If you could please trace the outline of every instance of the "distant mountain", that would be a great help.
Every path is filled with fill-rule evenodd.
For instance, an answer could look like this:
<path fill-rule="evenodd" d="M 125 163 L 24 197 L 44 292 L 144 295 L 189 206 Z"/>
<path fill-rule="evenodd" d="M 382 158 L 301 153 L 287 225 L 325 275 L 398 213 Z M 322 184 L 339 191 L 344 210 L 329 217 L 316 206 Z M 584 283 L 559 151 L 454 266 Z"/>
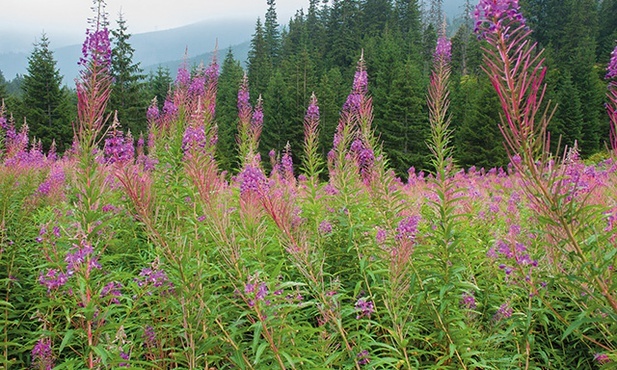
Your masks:
<path fill-rule="evenodd" d="M 188 62 L 190 66 L 203 60 L 207 65 L 218 42 L 219 56 L 223 57 L 229 47 L 232 47 L 237 59 L 244 61 L 248 52 L 248 43 L 254 30 L 254 19 L 228 19 L 201 22 L 178 28 L 132 35 L 130 42 L 135 50 L 134 62 L 140 62 L 146 73 L 160 65 L 169 66 L 173 72 L 182 61 L 186 51 L 189 57 Z M 54 50 L 54 56 L 61 74 L 65 77 L 63 82 L 67 85 L 71 86 L 79 71 L 77 63 L 81 55 L 81 45 L 72 45 Z M 28 53 L 8 53 L 0 54 L 0 69 L 8 81 L 18 74 L 26 73 Z M 54 40 L 50 39 L 50 43 L 53 48 Z M 5 37 L 0 33 L 0 39 Z"/>

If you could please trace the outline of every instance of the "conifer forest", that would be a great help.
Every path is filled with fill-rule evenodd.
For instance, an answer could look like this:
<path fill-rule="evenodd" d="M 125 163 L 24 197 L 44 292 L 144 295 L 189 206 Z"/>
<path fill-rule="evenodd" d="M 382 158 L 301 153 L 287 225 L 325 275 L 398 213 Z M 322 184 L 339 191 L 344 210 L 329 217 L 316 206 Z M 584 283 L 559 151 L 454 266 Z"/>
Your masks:
<path fill-rule="evenodd" d="M 275 0 L 265 0 L 269 10 L 256 22 L 246 63 L 235 59 L 231 50 L 218 50 L 213 59 L 171 71 L 163 67 L 147 75 L 134 58 L 129 19 L 110 20 L 103 0 L 94 0 L 78 76 L 72 86 L 64 85 L 46 34 L 34 44 L 26 74 L 10 81 L 0 78 L 0 369 L 617 369 L 617 65 L 617 0 L 466 0 L 461 17 L 445 20 L 442 0 L 312 0 L 285 24 L 279 23 Z"/>

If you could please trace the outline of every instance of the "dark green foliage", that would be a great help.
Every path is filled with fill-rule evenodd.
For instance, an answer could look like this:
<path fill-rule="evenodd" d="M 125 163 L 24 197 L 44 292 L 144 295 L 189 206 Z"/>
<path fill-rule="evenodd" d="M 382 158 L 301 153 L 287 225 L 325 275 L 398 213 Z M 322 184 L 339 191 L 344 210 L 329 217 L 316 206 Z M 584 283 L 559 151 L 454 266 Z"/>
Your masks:
<path fill-rule="evenodd" d="M 28 60 L 28 71 L 23 80 L 23 95 L 21 103 L 20 115 L 16 117 L 18 124 L 23 116 L 25 118 L 30 129 L 31 136 L 41 140 L 44 150 L 48 150 L 55 140 L 58 151 L 63 151 L 71 144 L 73 136 L 71 121 L 71 107 L 69 103 L 67 91 L 62 88 L 62 79 L 52 52 L 49 47 L 49 41 L 44 33 L 40 40 L 34 45 L 34 49 Z"/>
<path fill-rule="evenodd" d="M 8 97 L 7 86 L 7 82 L 1 70 L 0 71 L 0 101 L 4 100 Z"/>
<path fill-rule="evenodd" d="M 497 166 L 505 166 L 508 162 L 503 143 L 503 138 L 499 129 L 501 122 L 499 114 L 500 110 L 499 100 L 487 78 L 482 75 L 478 77 L 463 76 L 458 83 L 452 83 L 452 118 L 454 134 L 454 148 L 456 161 L 463 167 L 475 166 L 479 167 L 490 168 Z"/>
<path fill-rule="evenodd" d="M 155 73 L 151 73 L 149 77 L 147 85 L 148 87 L 148 94 L 149 98 L 156 98 L 159 109 L 163 109 L 164 102 L 170 89 L 173 82 L 169 69 L 163 66 L 159 66 Z"/>
<path fill-rule="evenodd" d="M 108 109 L 118 112 L 118 118 L 124 131 L 130 130 L 135 136 L 146 132 L 147 126 L 146 117 L 145 113 L 149 103 L 148 98 L 144 93 L 144 85 L 143 81 L 145 77 L 139 63 L 133 63 L 134 50 L 130 43 L 131 34 L 127 33 L 127 28 L 126 22 L 121 13 L 117 21 L 118 28 L 111 31 L 112 37 L 112 59 L 111 70 L 114 81 Z"/>
<path fill-rule="evenodd" d="M 237 155 L 235 151 L 236 144 L 237 122 L 237 94 L 243 75 L 243 71 L 239 62 L 235 60 L 231 49 L 229 49 L 223 62 L 218 83 L 216 122 L 218 126 L 218 130 L 219 142 L 217 146 L 217 158 L 222 169 L 229 171 L 236 167 L 236 159 Z"/>
<path fill-rule="evenodd" d="M 259 95 L 264 93 L 272 73 L 272 62 L 269 51 L 264 29 L 260 20 L 258 18 L 256 25 L 255 32 L 251 41 L 251 48 L 248 55 L 248 68 L 249 88 L 251 92 L 251 95 L 255 100 Z"/>

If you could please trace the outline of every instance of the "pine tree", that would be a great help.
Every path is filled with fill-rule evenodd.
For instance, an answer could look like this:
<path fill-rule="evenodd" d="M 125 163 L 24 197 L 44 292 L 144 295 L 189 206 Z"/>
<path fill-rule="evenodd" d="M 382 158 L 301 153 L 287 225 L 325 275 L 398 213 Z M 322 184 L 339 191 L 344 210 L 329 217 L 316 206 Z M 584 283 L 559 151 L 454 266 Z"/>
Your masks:
<path fill-rule="evenodd" d="M 501 110 L 499 100 L 486 76 L 482 74 L 478 76 L 463 76 L 458 84 L 453 84 L 452 95 L 452 103 L 451 107 L 454 137 L 455 157 L 457 163 L 464 167 L 474 166 L 488 168 L 505 166 L 508 162 L 507 156 L 503 144 L 503 137 L 499 129 L 499 125 L 501 121 L 499 114 Z"/>
<path fill-rule="evenodd" d="M 279 62 L 279 56 L 281 44 L 281 38 L 279 30 L 279 27 L 276 10 L 276 4 L 275 0 L 267 0 L 268 9 L 265 16 L 264 29 L 264 39 L 266 46 L 266 52 L 273 66 L 278 66 Z"/>
<path fill-rule="evenodd" d="M 7 82 L 1 70 L 0 71 L 0 106 L 2 101 L 7 99 L 8 97 L 7 86 Z"/>
<path fill-rule="evenodd" d="M 320 135 L 319 139 L 322 152 L 324 158 L 332 147 L 333 139 L 338 122 L 342 105 L 345 101 L 346 95 L 349 91 L 348 86 L 344 84 L 342 73 L 338 67 L 333 67 L 326 73 L 322 77 L 319 84 L 319 88 L 317 94 L 319 100 L 320 114 Z"/>
<path fill-rule="evenodd" d="M 363 36 L 378 36 L 386 27 L 386 25 L 391 17 L 392 7 L 391 0 L 365 0 L 361 3 L 362 21 L 362 28 L 361 26 Z"/>
<path fill-rule="evenodd" d="M 148 98 L 152 98 L 156 97 L 157 102 L 159 109 L 163 109 L 164 102 L 170 90 L 173 80 L 171 76 L 170 71 L 168 67 L 158 66 L 156 72 L 150 74 L 149 79 L 147 83 L 148 87 Z"/>
<path fill-rule="evenodd" d="M 231 171 L 236 164 L 235 140 L 237 132 L 237 100 L 238 88 L 243 77 L 244 72 L 239 61 L 235 60 L 234 56 L 230 47 L 227 53 L 221 68 L 221 72 L 218 83 L 216 118 L 216 122 L 218 126 L 219 141 L 217 147 L 217 156 L 218 162 L 223 170 Z"/>
<path fill-rule="evenodd" d="M 260 149 L 262 153 L 262 158 L 268 158 L 268 154 L 270 150 L 282 151 L 288 142 L 296 144 L 299 138 L 294 134 L 293 130 L 294 122 L 290 122 L 290 92 L 287 91 L 286 83 L 280 70 L 276 70 L 269 82 L 268 87 L 263 96 L 264 106 L 264 123 L 260 145 Z"/>
<path fill-rule="evenodd" d="M 418 0 L 395 0 L 394 9 L 394 27 L 397 27 L 401 33 L 404 40 L 404 46 L 403 50 L 407 55 L 414 56 L 418 56 L 422 47 L 422 23 L 420 7 L 419 8 Z"/>
<path fill-rule="evenodd" d="M 248 54 L 248 73 L 249 85 L 251 92 L 251 96 L 254 98 L 265 92 L 272 73 L 272 63 L 269 55 L 268 46 L 266 42 L 264 29 L 260 19 L 258 19 L 256 25 L 254 34 L 251 41 L 251 47 Z"/>
<path fill-rule="evenodd" d="M 597 59 L 602 65 L 606 65 L 610 59 L 610 55 L 615 46 L 617 39 L 617 0 L 602 0 L 600 5 L 598 31 L 598 38 Z"/>
<path fill-rule="evenodd" d="M 406 176 L 408 169 L 413 166 L 417 169 L 427 169 L 429 165 L 429 151 L 426 144 L 429 134 L 429 127 L 425 97 L 426 81 L 421 71 L 421 67 L 411 60 L 390 67 L 395 70 L 391 86 L 391 93 L 386 96 L 387 101 L 383 102 L 384 110 L 381 118 L 377 120 L 375 124 L 377 132 L 381 135 L 384 145 L 384 149 L 390 161 L 392 168 L 401 176 Z"/>
<path fill-rule="evenodd" d="M 329 15 L 327 31 L 328 38 L 327 42 L 328 46 L 327 58 L 331 65 L 351 70 L 357 59 L 360 53 L 360 36 L 359 9 L 357 0 L 333 0 Z"/>
<path fill-rule="evenodd" d="M 117 22 L 118 28 L 111 31 L 113 44 L 112 53 L 111 73 L 114 79 L 110 98 L 109 109 L 118 111 L 118 118 L 123 128 L 129 130 L 135 135 L 146 131 L 147 125 L 145 114 L 148 104 L 148 100 L 144 93 L 144 85 L 143 81 L 145 77 L 139 63 L 133 63 L 134 49 L 129 42 L 131 35 L 127 32 L 128 28 L 122 14 L 120 14 Z"/>
<path fill-rule="evenodd" d="M 569 72 L 566 71 L 557 77 L 554 91 L 549 95 L 556 105 L 556 110 L 548 127 L 551 137 L 551 149 L 555 154 L 560 155 L 564 146 L 573 147 L 575 140 L 580 145 L 585 143 L 581 142 L 584 120 L 580 97 Z M 554 72 L 559 73 L 559 71 Z"/>
<path fill-rule="evenodd" d="M 34 44 L 34 49 L 28 60 L 27 74 L 23 78 L 23 86 L 22 109 L 23 116 L 27 118 L 31 136 L 41 140 L 44 150 L 48 150 L 54 140 L 59 151 L 64 150 L 72 141 L 73 133 L 70 119 L 71 113 L 67 92 L 62 87 L 62 76 L 57 68 L 53 53 L 49 48 L 49 41 L 44 33 L 40 40 Z"/>

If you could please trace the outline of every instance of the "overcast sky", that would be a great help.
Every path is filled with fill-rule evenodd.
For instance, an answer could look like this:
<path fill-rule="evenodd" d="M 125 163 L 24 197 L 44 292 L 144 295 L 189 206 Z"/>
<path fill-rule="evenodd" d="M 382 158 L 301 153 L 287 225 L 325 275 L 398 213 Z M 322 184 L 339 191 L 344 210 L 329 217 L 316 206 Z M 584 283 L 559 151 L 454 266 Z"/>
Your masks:
<path fill-rule="evenodd" d="M 262 19 L 267 9 L 266 0 L 106 0 L 106 7 L 113 28 L 121 10 L 129 28 L 129 32 L 133 34 L 172 28 L 209 19 L 236 18 Z M 54 47 L 69 43 L 81 42 L 87 25 L 86 19 L 93 14 L 91 8 L 93 4 L 91 0 L 4 0 L 0 10 L 0 31 L 33 39 L 38 38 L 43 31 L 47 34 Z M 280 23 L 287 24 L 289 19 L 297 9 L 308 7 L 308 0 L 277 0 L 276 5 Z"/>

